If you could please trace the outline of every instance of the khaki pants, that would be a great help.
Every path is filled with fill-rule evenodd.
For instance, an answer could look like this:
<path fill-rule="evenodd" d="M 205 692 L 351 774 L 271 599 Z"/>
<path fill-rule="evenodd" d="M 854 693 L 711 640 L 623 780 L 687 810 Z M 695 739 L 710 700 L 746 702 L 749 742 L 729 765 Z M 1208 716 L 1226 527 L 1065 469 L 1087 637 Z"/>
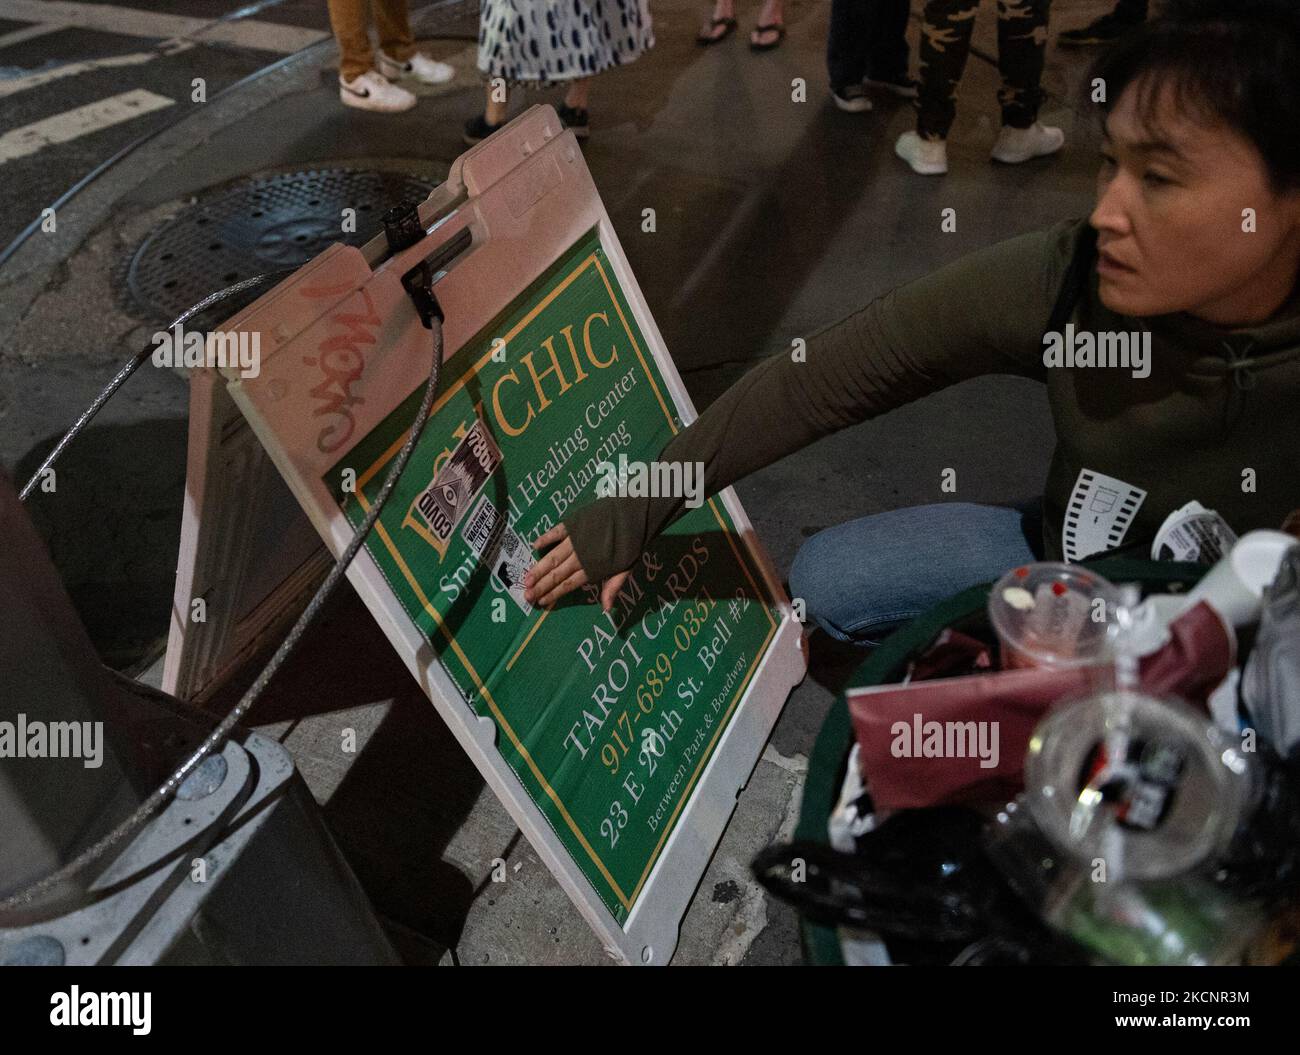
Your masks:
<path fill-rule="evenodd" d="M 351 80 L 374 67 L 367 25 L 367 6 L 373 8 L 380 49 L 399 62 L 407 61 L 414 51 L 414 39 L 409 20 L 407 0 L 348 0 L 328 0 L 330 23 L 340 49 L 340 73 L 345 80 Z"/>

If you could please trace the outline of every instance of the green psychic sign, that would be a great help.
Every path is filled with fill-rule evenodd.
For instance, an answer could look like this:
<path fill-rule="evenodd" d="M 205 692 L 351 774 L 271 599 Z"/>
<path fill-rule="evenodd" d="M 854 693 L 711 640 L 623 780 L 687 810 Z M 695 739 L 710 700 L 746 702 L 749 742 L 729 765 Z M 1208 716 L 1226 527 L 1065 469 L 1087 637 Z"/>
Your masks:
<path fill-rule="evenodd" d="M 526 604 L 520 579 L 532 560 L 531 543 L 573 509 L 595 499 L 611 464 L 652 461 L 681 422 L 594 229 L 444 365 L 441 396 L 419 445 L 367 543 L 369 553 L 471 708 L 497 723 L 499 750 L 617 921 L 625 922 L 778 627 L 781 616 L 761 585 L 761 574 L 720 502 L 710 499 L 681 518 L 643 555 L 609 614 L 578 592 L 548 610 Z M 417 390 L 331 469 L 325 480 L 351 521 L 359 524 L 408 432 L 421 393 Z"/>

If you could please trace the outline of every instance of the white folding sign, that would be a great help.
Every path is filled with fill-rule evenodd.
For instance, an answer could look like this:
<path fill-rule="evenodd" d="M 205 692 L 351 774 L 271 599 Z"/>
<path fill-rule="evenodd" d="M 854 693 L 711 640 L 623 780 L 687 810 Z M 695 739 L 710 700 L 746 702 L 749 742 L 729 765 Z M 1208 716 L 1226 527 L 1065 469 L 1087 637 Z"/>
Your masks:
<path fill-rule="evenodd" d="M 235 366 L 196 380 L 183 551 L 167 665 L 168 684 L 183 695 L 205 692 L 281 621 L 321 569 L 296 513 L 284 512 L 255 446 L 239 438 L 245 420 L 329 553 L 340 554 L 368 509 L 408 431 L 430 368 L 431 340 L 401 279 L 423 261 L 434 261 L 434 292 L 445 313 L 443 375 L 430 424 L 348 578 L 470 757 L 614 957 L 633 963 L 666 963 L 676 945 L 680 921 L 786 698 L 806 669 L 799 625 L 734 493 L 703 501 L 694 467 L 653 464 L 659 449 L 695 414 L 577 148 L 549 107 L 535 107 L 462 157 L 418 211 L 424 237 L 394 254 L 380 238 L 359 249 L 333 246 L 223 327 L 260 340 L 261 364 L 255 377 Z M 608 614 L 581 592 L 546 610 L 526 603 L 519 580 L 536 537 L 607 488 L 680 487 L 689 509 L 643 556 Z M 264 531 L 272 509 L 281 509 L 283 560 L 255 538 L 233 546 L 231 530 Z M 244 485 L 221 481 L 221 464 L 241 464 Z M 208 596 L 208 623 L 187 618 L 198 595 Z"/>

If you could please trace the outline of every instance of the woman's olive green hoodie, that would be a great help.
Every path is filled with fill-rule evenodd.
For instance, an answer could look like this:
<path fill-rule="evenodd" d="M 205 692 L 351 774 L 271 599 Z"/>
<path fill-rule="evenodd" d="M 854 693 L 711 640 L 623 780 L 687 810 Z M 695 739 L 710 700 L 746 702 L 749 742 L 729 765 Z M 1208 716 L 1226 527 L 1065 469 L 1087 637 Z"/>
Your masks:
<path fill-rule="evenodd" d="M 1013 374 L 1045 381 L 1057 439 L 1044 491 L 1043 548 L 1048 557 L 1060 559 L 1067 506 L 1082 471 L 1106 474 L 1147 492 L 1123 542 L 1151 539 L 1167 514 L 1192 499 L 1220 512 L 1237 532 L 1278 525 L 1300 502 L 1300 294 L 1263 323 L 1238 329 L 1220 328 L 1182 314 L 1137 318 L 1118 315 L 1100 303 L 1094 262 L 1095 234 L 1083 221 L 1069 221 L 980 250 L 917 281 L 903 285 L 808 339 L 805 362 L 784 354 L 762 361 L 665 445 L 659 460 L 704 463 L 707 495 L 825 436 L 977 375 Z M 599 580 L 631 566 L 653 537 L 684 510 L 684 497 L 609 497 L 592 502 L 564 518 L 577 555 L 589 578 Z M 1149 374 L 1142 378 L 1123 367 L 1045 365 L 1045 334 L 1067 320 L 1077 332 L 1151 334 Z"/>

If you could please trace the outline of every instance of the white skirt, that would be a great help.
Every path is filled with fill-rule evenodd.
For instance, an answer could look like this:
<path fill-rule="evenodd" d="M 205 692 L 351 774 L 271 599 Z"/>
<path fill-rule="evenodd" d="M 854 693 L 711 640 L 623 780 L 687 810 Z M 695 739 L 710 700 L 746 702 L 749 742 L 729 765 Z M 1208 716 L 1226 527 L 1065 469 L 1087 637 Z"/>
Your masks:
<path fill-rule="evenodd" d="M 489 78 L 503 78 L 509 83 L 549 84 L 593 75 L 607 68 L 630 63 L 655 44 L 648 0 L 481 0 L 477 68 Z"/>

